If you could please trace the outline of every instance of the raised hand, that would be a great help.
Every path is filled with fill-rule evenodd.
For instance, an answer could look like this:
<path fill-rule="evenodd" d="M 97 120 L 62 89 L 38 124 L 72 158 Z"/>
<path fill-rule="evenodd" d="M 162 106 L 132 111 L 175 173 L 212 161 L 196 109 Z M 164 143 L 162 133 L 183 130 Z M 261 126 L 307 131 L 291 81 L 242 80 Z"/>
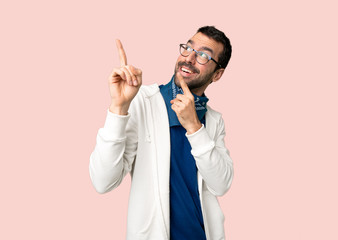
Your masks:
<path fill-rule="evenodd" d="M 200 129 L 202 125 L 198 118 L 195 108 L 194 96 L 193 96 L 184 80 L 179 78 L 180 84 L 184 94 L 177 94 L 176 98 L 172 100 L 171 101 L 172 106 L 171 107 L 175 112 L 181 125 L 187 130 L 187 134 L 191 134 L 195 132 Z"/>
<path fill-rule="evenodd" d="M 120 60 L 120 68 L 114 68 L 109 78 L 109 86 L 111 98 L 111 104 L 109 110 L 114 113 L 121 115 L 127 115 L 130 104 L 133 99 L 137 93 L 142 83 L 142 71 L 136 68 L 131 65 L 127 65 L 127 58 L 121 42 L 120 40 L 116 40 L 116 44 L 118 49 Z"/>

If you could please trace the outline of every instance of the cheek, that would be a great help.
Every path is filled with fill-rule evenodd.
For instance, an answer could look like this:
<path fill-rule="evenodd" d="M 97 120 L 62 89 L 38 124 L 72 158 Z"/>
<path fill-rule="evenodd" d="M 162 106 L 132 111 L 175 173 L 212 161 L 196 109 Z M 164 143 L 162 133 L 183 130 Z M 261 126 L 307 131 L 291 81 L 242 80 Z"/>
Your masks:
<path fill-rule="evenodd" d="M 178 58 L 175 64 L 175 67 L 177 70 L 178 66 L 179 61 L 180 63 L 180 58 Z"/>
<path fill-rule="evenodd" d="M 200 65 L 198 69 L 199 69 L 201 75 L 206 75 L 210 73 L 210 72 L 209 68 L 205 67 L 205 65 Z"/>
<path fill-rule="evenodd" d="M 178 68 L 178 64 L 179 62 L 183 62 L 185 60 L 181 58 L 183 57 L 181 56 L 180 55 L 177 59 L 176 63 L 175 64 L 175 71 L 176 71 L 180 70 Z"/>
<path fill-rule="evenodd" d="M 182 61 L 181 57 L 178 57 L 176 63 L 176 67 L 178 64 L 178 63 Z"/>

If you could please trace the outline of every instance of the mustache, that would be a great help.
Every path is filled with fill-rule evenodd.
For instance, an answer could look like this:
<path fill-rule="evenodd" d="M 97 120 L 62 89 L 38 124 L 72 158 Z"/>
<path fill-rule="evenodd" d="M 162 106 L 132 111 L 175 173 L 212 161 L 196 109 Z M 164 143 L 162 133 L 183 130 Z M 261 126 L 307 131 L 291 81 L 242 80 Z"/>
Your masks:
<path fill-rule="evenodd" d="M 199 73 L 199 70 L 190 64 L 185 62 L 179 62 L 178 65 L 179 68 L 184 66 L 185 67 L 189 68 L 191 70 L 196 73 Z"/>

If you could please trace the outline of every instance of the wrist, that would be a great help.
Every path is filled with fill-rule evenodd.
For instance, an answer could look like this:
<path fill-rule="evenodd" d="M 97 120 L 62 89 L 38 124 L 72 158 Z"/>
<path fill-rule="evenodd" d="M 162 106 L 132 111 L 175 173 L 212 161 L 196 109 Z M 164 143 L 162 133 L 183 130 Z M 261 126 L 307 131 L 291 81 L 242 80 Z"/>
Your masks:
<path fill-rule="evenodd" d="M 126 115 L 128 114 L 129 104 L 128 105 L 120 106 L 116 106 L 112 104 L 111 104 L 109 108 L 109 111 L 115 114 L 120 115 Z"/>
<path fill-rule="evenodd" d="M 197 123 L 193 124 L 193 125 L 188 127 L 186 130 L 188 135 L 190 135 L 198 131 L 202 126 L 201 122 L 198 121 Z"/>

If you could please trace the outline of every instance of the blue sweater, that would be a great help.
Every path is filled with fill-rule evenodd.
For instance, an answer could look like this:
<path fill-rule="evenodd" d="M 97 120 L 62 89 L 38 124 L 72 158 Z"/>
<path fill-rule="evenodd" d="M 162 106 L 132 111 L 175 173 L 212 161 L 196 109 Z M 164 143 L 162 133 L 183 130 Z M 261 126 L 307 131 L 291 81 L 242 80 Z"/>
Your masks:
<path fill-rule="evenodd" d="M 173 99 L 172 91 L 173 85 L 173 80 L 166 85 L 161 85 L 160 88 L 161 93 L 166 103 L 168 113 L 170 128 L 171 154 L 170 161 L 170 240 L 184 240 L 188 239 L 201 240 L 206 240 L 202 213 L 198 189 L 197 176 L 197 169 L 194 157 L 192 156 L 190 143 L 185 135 L 186 131 L 181 125 L 178 120 L 176 114 L 171 108 L 170 100 Z M 197 113 L 201 121 L 201 122 L 205 124 L 205 119 L 204 117 L 205 111 Z M 198 97 L 204 105 L 209 100 L 205 97 Z"/>

